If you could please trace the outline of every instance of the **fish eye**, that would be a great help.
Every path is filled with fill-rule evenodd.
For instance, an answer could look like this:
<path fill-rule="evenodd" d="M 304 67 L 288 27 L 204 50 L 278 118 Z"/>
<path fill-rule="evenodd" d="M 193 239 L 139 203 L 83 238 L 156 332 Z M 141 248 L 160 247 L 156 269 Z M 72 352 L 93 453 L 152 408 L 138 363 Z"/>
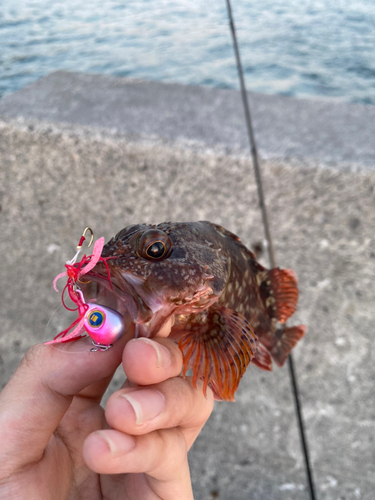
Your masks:
<path fill-rule="evenodd" d="M 170 239 L 168 235 L 162 231 L 157 229 L 151 229 L 144 232 L 140 237 L 138 241 L 137 250 L 138 255 L 143 258 L 150 260 L 163 260 L 169 256 L 172 248 L 172 244 Z"/>
<path fill-rule="evenodd" d="M 146 252 L 147 256 L 154 259 L 158 259 L 162 257 L 165 254 L 166 250 L 166 245 L 161 241 L 156 241 L 150 245 L 146 250 Z"/>

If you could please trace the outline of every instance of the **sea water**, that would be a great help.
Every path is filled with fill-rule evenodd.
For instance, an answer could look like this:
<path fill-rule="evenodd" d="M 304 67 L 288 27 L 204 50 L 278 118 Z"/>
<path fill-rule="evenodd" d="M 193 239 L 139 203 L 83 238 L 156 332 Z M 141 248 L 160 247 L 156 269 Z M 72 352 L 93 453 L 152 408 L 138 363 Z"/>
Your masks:
<path fill-rule="evenodd" d="M 154 80 L 228 88 L 238 88 L 238 79 L 228 21 L 225 0 L 92 0 L 85 2 L 78 0 L 0 0 L 0 96 L 8 94 L 57 69 L 89 72 Z M 232 0 L 233 9 L 247 85 L 252 91 L 303 97 L 327 97 L 356 103 L 375 104 L 375 0 Z"/>

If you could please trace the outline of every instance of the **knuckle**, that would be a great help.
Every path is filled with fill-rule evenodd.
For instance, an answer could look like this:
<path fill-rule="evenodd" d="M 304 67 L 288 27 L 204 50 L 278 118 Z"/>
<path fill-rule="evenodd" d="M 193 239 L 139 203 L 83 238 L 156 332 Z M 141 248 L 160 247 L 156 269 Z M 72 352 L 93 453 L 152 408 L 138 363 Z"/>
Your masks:
<path fill-rule="evenodd" d="M 164 412 L 163 427 L 168 428 L 179 426 L 185 429 L 190 427 L 194 428 L 203 426 L 208 419 L 213 409 L 214 403 L 211 391 L 207 391 L 207 396 L 204 396 L 201 385 L 194 389 L 191 379 L 184 379 L 179 376 L 167 380 L 153 386 L 164 395 L 166 402 L 166 408 Z"/>
<path fill-rule="evenodd" d="M 178 475 L 182 468 L 187 466 L 187 459 L 188 447 L 183 432 L 176 428 L 167 430 L 154 432 L 159 435 L 159 437 L 162 441 L 161 451 L 158 456 L 153 468 L 149 473 L 157 477 L 161 480 L 170 480 Z"/>
<path fill-rule="evenodd" d="M 213 411 L 214 402 L 211 390 L 207 390 L 207 395 L 204 395 L 203 390 L 203 383 L 198 382 L 197 387 L 193 386 L 192 380 L 189 376 L 186 380 L 179 378 L 184 387 L 178 387 L 176 391 L 176 395 L 180 400 L 180 404 L 184 407 L 185 411 L 180 423 L 185 427 L 192 426 L 203 426 Z"/>
<path fill-rule="evenodd" d="M 202 412 L 205 416 L 207 420 L 209 416 L 210 416 L 213 410 L 214 406 L 214 399 L 212 390 L 208 387 L 207 390 L 206 395 L 204 394 L 203 389 L 203 381 L 200 381 L 195 391 L 199 393 L 199 398 L 201 402 Z"/>
<path fill-rule="evenodd" d="M 21 364 L 25 366 L 25 367 L 29 367 L 34 365 L 40 361 L 42 356 L 43 356 L 44 346 L 40 344 L 37 344 L 33 346 L 26 352 Z"/>

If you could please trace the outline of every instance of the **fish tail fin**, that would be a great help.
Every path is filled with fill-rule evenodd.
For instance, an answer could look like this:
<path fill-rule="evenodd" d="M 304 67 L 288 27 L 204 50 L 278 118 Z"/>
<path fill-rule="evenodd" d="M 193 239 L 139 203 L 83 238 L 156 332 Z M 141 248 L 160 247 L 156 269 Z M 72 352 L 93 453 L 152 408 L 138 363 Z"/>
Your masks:
<path fill-rule="evenodd" d="M 299 294 L 297 284 L 297 279 L 293 270 L 287 269 L 274 268 L 266 272 L 264 277 L 260 285 L 260 292 L 264 303 L 270 317 L 274 318 L 283 323 L 296 311 Z"/>
<path fill-rule="evenodd" d="M 270 352 L 260 343 L 259 342 L 255 355 L 254 359 L 252 359 L 252 363 L 260 368 L 264 370 L 271 371 L 272 371 L 272 362 Z"/>
<path fill-rule="evenodd" d="M 282 330 L 278 330 L 276 333 L 278 339 L 276 343 L 270 351 L 273 359 L 278 367 L 283 366 L 288 356 L 293 348 L 301 338 L 306 334 L 307 328 L 305 325 L 300 325 L 298 326 L 288 327 Z"/>
<path fill-rule="evenodd" d="M 188 369 L 192 369 L 193 373 L 192 382 L 195 388 L 199 379 L 203 380 L 203 391 L 206 396 L 207 386 L 212 389 L 215 399 L 219 400 L 234 401 L 234 395 L 250 361 L 255 357 L 258 344 L 257 338 L 247 320 L 240 314 L 231 310 L 215 306 L 211 306 L 207 311 L 194 315 L 189 324 L 190 330 L 183 335 L 179 342 L 179 347 L 183 355 L 183 376 L 185 376 Z"/>

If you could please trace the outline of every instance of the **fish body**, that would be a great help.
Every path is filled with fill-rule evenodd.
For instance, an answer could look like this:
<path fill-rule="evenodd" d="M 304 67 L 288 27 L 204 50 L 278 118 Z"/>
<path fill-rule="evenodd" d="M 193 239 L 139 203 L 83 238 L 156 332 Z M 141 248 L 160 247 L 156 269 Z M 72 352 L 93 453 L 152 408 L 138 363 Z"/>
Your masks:
<path fill-rule="evenodd" d="M 175 317 L 170 337 L 178 342 L 183 355 L 185 376 L 187 369 L 192 369 L 194 386 L 198 379 L 203 379 L 204 392 L 209 385 L 217 399 L 233 400 L 241 378 L 250 362 L 266 370 L 272 370 L 272 357 L 278 366 L 282 366 L 292 348 L 305 332 L 305 326 L 285 328 L 284 323 L 295 312 L 298 299 L 297 281 L 293 271 L 276 269 L 268 270 L 258 263 L 253 253 L 244 246 L 238 237 L 220 226 L 206 221 L 187 223 L 168 222 L 155 225 L 139 224 L 125 227 L 103 247 L 102 255 L 109 267 L 111 283 L 106 279 L 106 271 L 102 263 L 98 263 L 87 275 L 92 281 L 83 291 L 87 297 L 94 297 L 98 303 L 107 305 L 124 314 L 128 312 L 136 326 L 136 336 L 153 337 L 170 318 Z"/>

